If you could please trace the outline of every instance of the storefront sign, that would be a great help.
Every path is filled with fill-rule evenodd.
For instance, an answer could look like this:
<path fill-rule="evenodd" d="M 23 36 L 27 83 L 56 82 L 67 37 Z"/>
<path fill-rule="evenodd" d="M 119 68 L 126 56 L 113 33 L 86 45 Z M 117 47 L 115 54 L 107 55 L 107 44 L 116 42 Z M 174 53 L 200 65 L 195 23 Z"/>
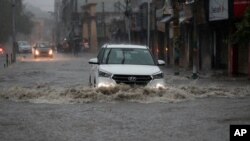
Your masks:
<path fill-rule="evenodd" d="M 229 7 L 228 0 L 210 0 L 209 3 L 209 21 L 225 20 L 229 18 Z"/>
<path fill-rule="evenodd" d="M 250 7 L 250 0 L 234 0 L 234 17 L 239 18 L 243 17 L 248 7 Z"/>

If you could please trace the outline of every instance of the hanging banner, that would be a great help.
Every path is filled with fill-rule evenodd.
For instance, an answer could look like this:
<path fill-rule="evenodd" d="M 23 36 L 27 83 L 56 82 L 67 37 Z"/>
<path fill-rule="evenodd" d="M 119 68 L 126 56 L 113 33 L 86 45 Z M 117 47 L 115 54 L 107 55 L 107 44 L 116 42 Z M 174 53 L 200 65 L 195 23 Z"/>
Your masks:
<path fill-rule="evenodd" d="M 248 7 L 250 7 L 250 0 L 234 0 L 234 17 L 239 18 L 243 17 Z"/>
<path fill-rule="evenodd" d="M 209 21 L 227 20 L 229 17 L 229 7 L 228 0 L 210 0 L 209 3 Z"/>

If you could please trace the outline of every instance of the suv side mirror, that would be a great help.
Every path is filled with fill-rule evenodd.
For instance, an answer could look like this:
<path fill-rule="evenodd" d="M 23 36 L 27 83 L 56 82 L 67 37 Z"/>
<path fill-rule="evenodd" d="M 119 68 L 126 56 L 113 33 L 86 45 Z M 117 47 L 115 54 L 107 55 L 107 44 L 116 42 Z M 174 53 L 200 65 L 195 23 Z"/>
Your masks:
<path fill-rule="evenodd" d="M 99 64 L 98 59 L 97 58 L 93 58 L 91 59 L 90 59 L 88 63 L 91 64 Z"/>
<path fill-rule="evenodd" d="M 164 66 L 165 65 L 165 61 L 162 60 L 158 60 L 158 66 Z"/>

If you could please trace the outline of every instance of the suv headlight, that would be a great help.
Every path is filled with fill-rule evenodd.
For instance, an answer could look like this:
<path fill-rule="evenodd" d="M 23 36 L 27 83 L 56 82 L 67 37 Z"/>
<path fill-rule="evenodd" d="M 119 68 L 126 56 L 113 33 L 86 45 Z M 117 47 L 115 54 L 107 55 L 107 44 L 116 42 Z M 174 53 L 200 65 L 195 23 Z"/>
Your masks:
<path fill-rule="evenodd" d="M 49 51 L 49 55 L 53 55 L 53 50 L 51 48 Z"/>
<path fill-rule="evenodd" d="M 158 73 L 154 75 L 152 75 L 153 79 L 162 79 L 164 76 L 162 72 Z"/>
<path fill-rule="evenodd" d="M 106 72 L 100 71 L 98 73 L 100 78 L 101 77 L 111 77 L 113 75 L 111 74 Z"/>
<path fill-rule="evenodd" d="M 39 55 L 41 53 L 37 50 L 35 50 L 35 55 Z"/>

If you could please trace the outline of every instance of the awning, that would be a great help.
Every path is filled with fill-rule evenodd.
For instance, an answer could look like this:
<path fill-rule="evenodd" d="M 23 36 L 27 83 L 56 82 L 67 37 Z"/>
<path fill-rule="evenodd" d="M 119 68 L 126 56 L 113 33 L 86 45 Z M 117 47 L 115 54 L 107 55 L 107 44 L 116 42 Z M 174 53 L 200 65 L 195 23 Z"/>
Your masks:
<path fill-rule="evenodd" d="M 192 21 L 192 17 L 182 17 L 180 18 L 179 19 L 179 23 L 181 24 L 190 23 Z"/>
<path fill-rule="evenodd" d="M 161 19 L 157 21 L 157 30 L 162 32 L 166 32 L 165 31 L 166 26 L 165 28 L 166 24 L 166 23 L 171 22 L 173 20 L 173 16 L 171 15 L 167 15 L 169 16 L 166 16 Z"/>
<path fill-rule="evenodd" d="M 170 22 L 173 18 L 173 16 L 167 16 L 163 18 L 159 21 L 163 23 Z"/>

